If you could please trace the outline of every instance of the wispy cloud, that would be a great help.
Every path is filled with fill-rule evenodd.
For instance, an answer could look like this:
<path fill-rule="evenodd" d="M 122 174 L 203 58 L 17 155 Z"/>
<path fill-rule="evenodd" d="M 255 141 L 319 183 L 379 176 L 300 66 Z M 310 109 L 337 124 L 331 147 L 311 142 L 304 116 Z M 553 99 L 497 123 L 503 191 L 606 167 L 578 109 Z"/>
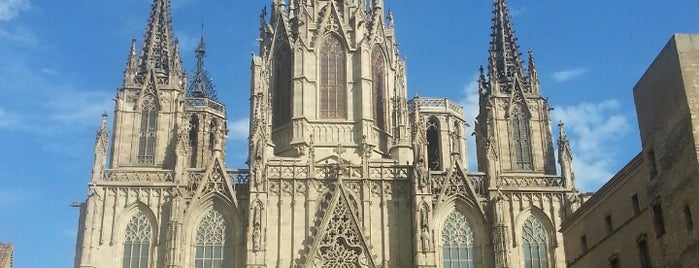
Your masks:
<path fill-rule="evenodd" d="M 0 21 L 8 21 L 13 19 L 17 17 L 21 11 L 29 9 L 30 5 L 29 0 L 0 0 Z"/>
<path fill-rule="evenodd" d="M 462 93 L 458 101 L 459 105 L 464 106 L 464 118 L 471 127 L 467 129 L 465 137 L 467 140 L 467 154 L 469 161 L 469 170 L 477 170 L 477 159 L 475 142 L 475 138 L 470 135 L 473 130 L 475 118 L 478 114 L 479 107 L 478 88 L 478 76 L 476 73 L 463 88 Z"/>
<path fill-rule="evenodd" d="M 10 30 L 9 27 L 3 27 L 0 24 L 0 40 L 6 40 L 12 42 L 35 46 L 39 42 L 36 36 L 31 31 L 26 29 L 22 27 L 14 27 Z"/>
<path fill-rule="evenodd" d="M 579 77 L 585 74 L 586 70 L 582 68 L 572 68 L 574 69 L 570 69 L 556 72 L 553 75 L 553 80 L 557 82 L 565 82 Z"/>
<path fill-rule="evenodd" d="M 229 135 L 229 139 L 238 140 L 244 140 L 248 138 L 249 134 L 249 119 L 246 117 L 242 117 L 244 118 L 240 118 L 229 121 L 228 125 Z"/>
<path fill-rule="evenodd" d="M 595 190 L 614 175 L 616 171 L 614 165 L 617 161 L 615 152 L 619 149 L 617 143 L 630 129 L 629 119 L 622 113 L 620 103 L 616 100 L 612 99 L 596 103 L 587 102 L 569 106 L 557 106 L 552 113 L 552 118 L 556 121 L 563 121 L 573 149 L 574 158 L 573 163 L 578 185 L 585 191 Z"/>

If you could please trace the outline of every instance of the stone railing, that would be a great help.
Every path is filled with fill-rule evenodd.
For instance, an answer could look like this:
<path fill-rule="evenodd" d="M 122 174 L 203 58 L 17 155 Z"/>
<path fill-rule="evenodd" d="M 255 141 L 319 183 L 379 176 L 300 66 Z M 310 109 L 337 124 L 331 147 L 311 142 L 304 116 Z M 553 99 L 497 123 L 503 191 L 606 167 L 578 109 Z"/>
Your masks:
<path fill-rule="evenodd" d="M 225 110 L 225 106 L 215 101 L 211 100 L 207 98 L 196 98 L 188 97 L 187 100 L 187 106 L 194 109 L 205 109 L 207 108 L 217 112 L 221 114 L 221 115 L 225 115 L 226 111 Z"/>
<path fill-rule="evenodd" d="M 485 173 L 467 173 L 466 175 L 473 186 L 474 190 L 477 194 L 483 195 L 486 192 L 487 186 L 485 183 L 485 179 L 486 177 Z"/>
<path fill-rule="evenodd" d="M 408 179 L 412 167 L 408 166 L 370 166 L 368 170 L 368 174 L 363 174 L 363 170 L 361 166 L 356 165 L 339 167 L 343 169 L 339 171 L 336 164 L 332 163 L 315 166 L 313 178 L 336 178 L 338 171 L 342 173 L 345 178 L 354 179 L 368 178 L 373 179 L 391 179 L 395 180 Z M 308 166 L 294 165 L 285 166 L 279 165 L 269 165 L 267 168 L 267 177 L 273 179 L 305 179 L 311 177 L 310 171 Z"/>
<path fill-rule="evenodd" d="M 440 112 L 453 112 L 460 115 L 463 115 L 463 108 L 456 103 L 448 99 L 444 98 L 429 98 L 417 97 L 409 101 L 409 109 L 413 112 L 417 104 L 421 111 Z"/>
<path fill-rule="evenodd" d="M 103 180 L 110 182 L 174 182 L 174 172 L 166 170 L 158 170 L 154 171 L 148 170 L 116 170 L 106 169 L 103 174 Z"/>
<path fill-rule="evenodd" d="M 233 183 L 233 184 L 238 185 L 247 184 L 249 180 L 250 174 L 249 170 L 247 169 L 229 169 L 231 170 L 227 170 L 227 173 Z"/>
<path fill-rule="evenodd" d="M 507 176 L 501 176 L 498 182 L 498 186 L 505 187 L 563 187 L 563 181 L 562 177 L 558 176 L 516 176 L 509 175 Z"/>

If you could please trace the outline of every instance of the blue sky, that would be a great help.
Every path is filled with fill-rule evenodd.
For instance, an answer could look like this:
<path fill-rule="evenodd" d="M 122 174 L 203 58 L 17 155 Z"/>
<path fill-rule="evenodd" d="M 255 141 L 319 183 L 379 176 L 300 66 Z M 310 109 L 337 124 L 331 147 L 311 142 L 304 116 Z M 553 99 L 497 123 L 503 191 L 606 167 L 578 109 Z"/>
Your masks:
<path fill-rule="evenodd" d="M 73 262 L 78 211 L 68 206 L 69 202 L 85 200 L 92 159 L 92 147 L 102 111 L 112 114 L 115 89 L 120 86 L 131 38 L 137 38 L 140 48 L 151 0 L 96 1 L 92 0 L 0 0 L 0 164 L 0 241 L 14 242 L 16 267 L 71 267 Z M 699 2 L 684 0 L 644 1 L 631 0 L 555 1 L 510 0 L 510 7 L 522 52 L 530 47 L 534 50 L 544 95 L 549 97 L 555 121 L 564 120 L 573 146 L 578 187 L 593 192 L 641 150 L 631 89 L 674 32 L 699 33 Z M 475 88 L 478 66 L 486 64 L 492 4 L 491 0 L 442 0 L 438 1 L 386 0 L 386 6 L 393 11 L 401 54 L 407 59 L 409 94 L 452 98 L 465 106 L 469 122 L 474 119 L 477 100 Z M 246 147 L 250 53 L 257 51 L 258 17 L 260 9 L 272 0 L 172 0 L 175 32 L 181 43 L 185 67 L 190 71 L 194 66 L 194 47 L 204 24 L 208 50 L 207 67 L 217 86 L 220 100 L 228 105 L 231 132 L 228 150 L 228 165 L 243 168 Z"/>

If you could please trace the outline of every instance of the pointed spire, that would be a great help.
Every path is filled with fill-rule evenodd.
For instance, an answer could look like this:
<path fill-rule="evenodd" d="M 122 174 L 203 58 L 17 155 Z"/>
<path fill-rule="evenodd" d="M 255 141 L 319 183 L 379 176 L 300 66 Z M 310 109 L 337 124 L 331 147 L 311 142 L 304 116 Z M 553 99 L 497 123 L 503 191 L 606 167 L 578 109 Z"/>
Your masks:
<path fill-rule="evenodd" d="M 93 182 L 101 179 L 101 174 L 104 169 L 104 166 L 106 161 L 108 142 L 107 119 L 107 114 L 103 111 L 101 123 L 99 130 L 97 131 L 94 149 L 94 160 L 92 174 L 93 174 L 92 179 Z"/>
<path fill-rule="evenodd" d="M 216 101 L 217 95 L 213 83 L 205 69 L 204 64 L 204 58 L 206 53 L 205 46 L 204 37 L 203 32 L 199 43 L 195 50 L 197 61 L 197 65 L 191 80 L 188 90 L 188 96 L 199 98 L 208 98 Z"/>
<path fill-rule="evenodd" d="M 538 73 L 535 62 L 532 49 L 530 48 L 528 51 L 528 81 L 532 88 L 532 93 L 539 93 L 539 80 Z"/>
<path fill-rule="evenodd" d="M 512 24 L 507 5 L 506 0 L 494 0 L 494 7 L 492 23 L 492 30 L 490 46 L 489 69 L 489 75 L 490 79 L 502 84 L 506 84 L 516 79 L 524 79 L 524 70 L 519 49 Z M 506 85 L 502 85 L 504 90 L 509 90 Z"/>
<path fill-rule="evenodd" d="M 124 77 L 123 86 L 126 87 L 134 84 L 138 69 L 138 60 L 136 52 L 136 39 L 131 39 L 131 45 L 129 55 L 127 61 L 126 67 L 124 73 Z"/>
<path fill-rule="evenodd" d="M 101 124 L 96 136 L 95 152 L 102 152 L 106 153 L 107 142 L 108 140 L 107 121 L 107 117 L 108 117 L 106 112 L 103 112 L 102 117 Z"/>
<path fill-rule="evenodd" d="M 169 83 L 169 78 L 175 75 L 181 75 L 183 71 L 178 68 L 180 57 L 176 50 L 176 43 L 173 35 L 170 6 L 170 0 L 153 0 L 152 9 L 145 35 L 144 46 L 141 56 L 139 76 L 145 76 L 148 71 L 152 69 L 160 80 L 165 83 Z"/>
<path fill-rule="evenodd" d="M 569 141 L 565 132 L 564 123 L 561 121 L 559 121 L 559 136 L 558 143 L 559 155 L 559 159 L 563 159 L 565 156 L 568 160 L 572 159 L 572 154 Z"/>

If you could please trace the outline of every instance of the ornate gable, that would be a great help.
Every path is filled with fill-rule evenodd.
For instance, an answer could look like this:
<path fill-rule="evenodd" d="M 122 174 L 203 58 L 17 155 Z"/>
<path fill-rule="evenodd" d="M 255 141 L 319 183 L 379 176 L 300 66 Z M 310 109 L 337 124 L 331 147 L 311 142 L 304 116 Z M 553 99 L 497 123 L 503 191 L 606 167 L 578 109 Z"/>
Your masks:
<path fill-rule="evenodd" d="M 226 198 L 235 203 L 234 192 L 231 182 L 226 173 L 224 168 L 225 166 L 219 157 L 216 157 L 196 184 L 196 193 L 193 199 L 198 199 L 209 194 L 217 194 Z"/>
<path fill-rule="evenodd" d="M 433 183 L 432 190 L 433 200 L 438 204 L 452 197 L 460 197 L 476 205 L 480 208 L 481 212 L 484 213 L 483 208 L 480 204 L 480 193 L 476 191 L 474 183 L 470 179 L 462 170 L 459 163 L 456 162 L 454 171 L 450 172 L 443 176 L 438 176 L 432 175 Z"/>
<path fill-rule="evenodd" d="M 346 192 L 342 184 L 338 183 L 326 209 L 322 220 L 311 236 L 313 240 L 305 261 L 302 267 L 377 267 L 369 245 L 368 238 L 364 236 L 355 212 L 353 207 L 350 202 L 350 198 Z"/>

